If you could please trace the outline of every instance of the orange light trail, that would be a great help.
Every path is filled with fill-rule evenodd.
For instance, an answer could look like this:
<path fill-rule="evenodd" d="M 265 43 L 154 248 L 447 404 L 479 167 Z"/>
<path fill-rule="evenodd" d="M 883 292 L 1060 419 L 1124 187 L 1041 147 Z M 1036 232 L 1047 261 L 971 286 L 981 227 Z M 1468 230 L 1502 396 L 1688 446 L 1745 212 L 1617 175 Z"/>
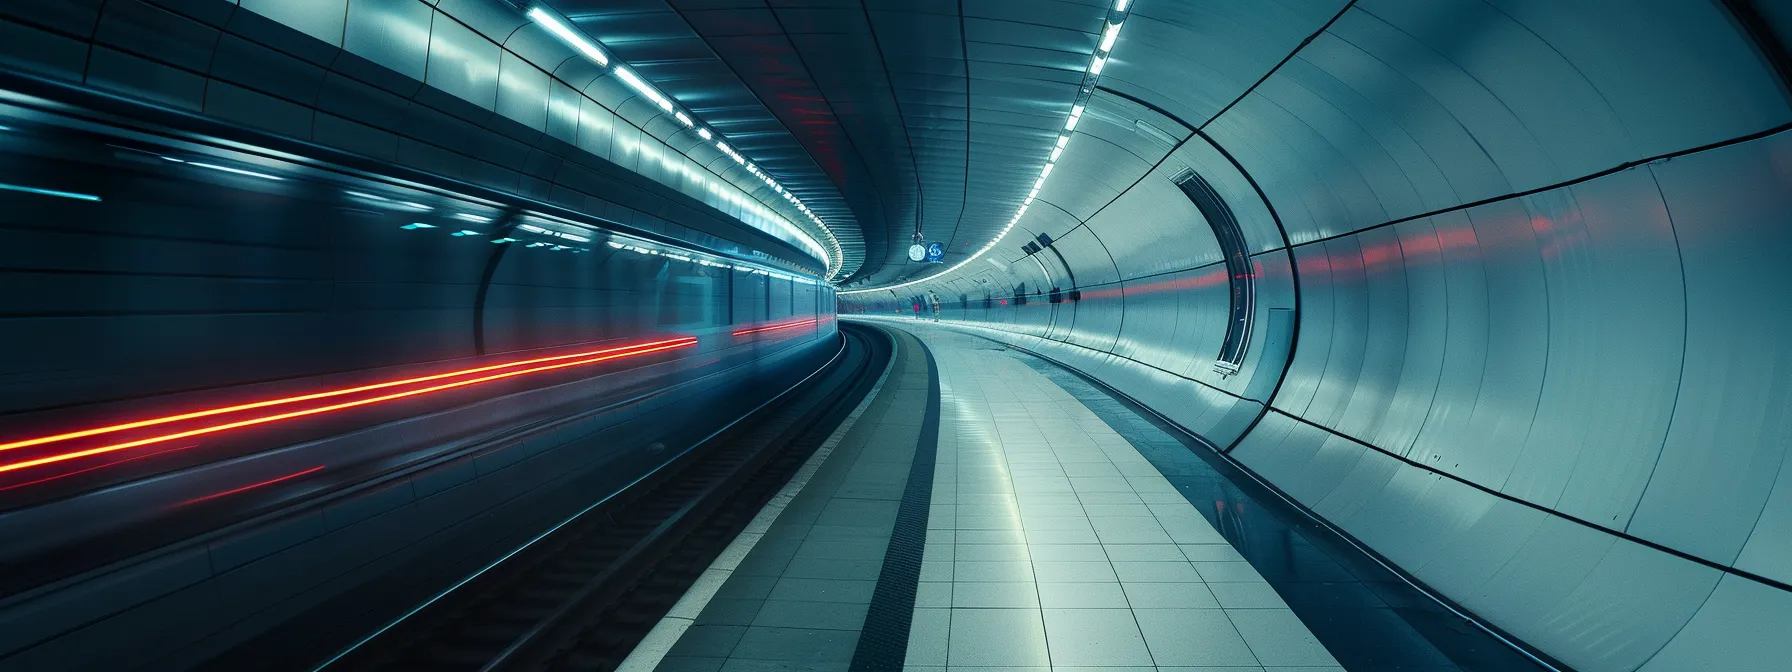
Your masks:
<path fill-rule="evenodd" d="M 611 353 L 571 361 L 506 372 L 363 399 L 247 419 L 141 439 L 31 459 L 0 465 L 0 473 L 8 472 L 196 436 L 380 403 L 534 373 L 561 369 L 691 346 L 698 342 L 693 336 L 638 345 L 622 353 L 618 347 L 601 352 Z"/>
<path fill-rule="evenodd" d="M 520 366 L 630 350 L 686 340 L 681 338 L 547 357 L 497 364 L 418 377 L 309 394 L 281 398 L 162 417 L 4 443 L 0 443 L 0 451 L 10 450 L 92 436 L 242 411 L 351 394 Z"/>
<path fill-rule="evenodd" d="M 760 327 L 740 330 L 732 332 L 732 336 L 738 336 L 757 333 L 802 327 L 816 324 L 818 320 L 813 319 L 802 320 L 791 322 L 774 324 Z"/>

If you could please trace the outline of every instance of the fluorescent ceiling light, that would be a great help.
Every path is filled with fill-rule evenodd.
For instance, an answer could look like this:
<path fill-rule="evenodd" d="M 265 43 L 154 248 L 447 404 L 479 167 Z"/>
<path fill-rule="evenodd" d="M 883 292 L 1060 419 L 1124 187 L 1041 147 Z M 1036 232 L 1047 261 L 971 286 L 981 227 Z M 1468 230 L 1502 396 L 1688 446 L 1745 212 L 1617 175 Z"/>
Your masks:
<path fill-rule="evenodd" d="M 480 223 L 487 223 L 492 221 L 492 218 L 469 213 L 457 213 L 452 216 L 457 219 L 458 219 Z"/>
<path fill-rule="evenodd" d="M 675 113 L 675 118 L 687 127 L 692 127 L 695 125 L 692 119 L 682 111 L 680 111 Z"/>
<path fill-rule="evenodd" d="M 1065 127 L 1065 131 L 1074 130 L 1080 119 L 1080 116 L 1073 115 L 1068 118 Z"/>
<path fill-rule="evenodd" d="M 614 71 L 626 84 L 653 102 L 667 112 L 673 112 L 673 107 L 670 101 L 659 92 L 640 78 L 628 68 L 618 66 Z"/>
<path fill-rule="evenodd" d="M 708 140 L 714 136 L 708 128 L 698 129 L 698 135 L 704 140 Z"/>
<path fill-rule="evenodd" d="M 606 66 L 610 63 L 608 57 L 599 49 L 556 18 L 538 6 L 529 10 L 528 16 L 565 42 L 599 64 Z"/>
<path fill-rule="evenodd" d="M 419 222 L 415 222 L 399 227 L 404 230 L 416 230 L 421 229 L 436 228 L 435 225 Z"/>
<path fill-rule="evenodd" d="M 1100 45 L 1099 50 L 1103 52 L 1108 52 L 1112 49 L 1122 25 L 1121 23 L 1114 23 L 1108 25 Z"/>
<path fill-rule="evenodd" d="M 1061 135 L 1056 144 L 1057 148 L 1064 148 L 1071 137 L 1067 135 Z"/>
<path fill-rule="evenodd" d="M 1079 104 L 1074 104 L 1071 113 L 1072 116 L 1079 116 L 1083 113 L 1086 108 L 1085 105 Z"/>
<path fill-rule="evenodd" d="M 1106 57 L 1097 57 L 1092 62 L 1089 71 L 1090 73 L 1099 75 L 1105 66 L 1107 59 Z"/>
<path fill-rule="evenodd" d="M 1053 149 L 1053 150 L 1048 160 L 1054 162 L 1059 159 L 1063 151 L 1063 147 L 1057 147 Z"/>
<path fill-rule="evenodd" d="M 462 229 L 463 230 L 452 233 L 451 235 L 455 237 L 478 236 L 483 235 L 482 233 L 475 231 Z"/>
<path fill-rule="evenodd" d="M 1130 0 L 1117 0 L 1115 11 L 1126 11 L 1126 9 L 1129 4 Z"/>
<path fill-rule="evenodd" d="M 1050 175 L 1055 166 L 1055 163 L 1048 163 L 1044 167 L 1041 174 L 1042 179 Z"/>

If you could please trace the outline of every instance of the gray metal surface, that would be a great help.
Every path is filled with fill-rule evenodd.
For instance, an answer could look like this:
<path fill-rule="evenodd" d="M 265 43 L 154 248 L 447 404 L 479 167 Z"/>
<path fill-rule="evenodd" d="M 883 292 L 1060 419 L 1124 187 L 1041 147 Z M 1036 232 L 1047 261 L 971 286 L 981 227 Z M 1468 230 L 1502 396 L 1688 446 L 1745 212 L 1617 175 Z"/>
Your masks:
<path fill-rule="evenodd" d="M 1792 649 L 1775 631 L 1792 615 L 1792 473 L 1782 468 L 1792 447 L 1792 389 L 1784 381 L 1792 314 L 1778 298 L 1792 282 L 1783 260 L 1792 250 L 1792 140 L 1786 87 L 1737 18 L 1716 3 L 1365 1 L 1343 4 L 1139 2 L 1092 108 L 1061 162 L 1065 172 L 989 256 L 931 284 L 840 297 L 848 312 L 905 313 L 911 295 L 974 283 L 996 298 L 1040 291 L 1040 269 L 1017 249 L 1039 231 L 1052 233 L 1083 297 L 1060 306 L 949 304 L 946 320 L 1074 365 L 1230 450 L 1232 456 L 1446 597 L 1577 670 L 1778 669 Z M 1293 334 L 1256 333 L 1238 376 L 1212 371 L 1228 316 L 1227 281 L 1209 228 L 1167 178 L 1185 167 L 1201 173 L 1237 212 L 1257 263 L 1258 325 L 1293 314 Z M 1144 123 L 1182 141 L 1175 149 L 1115 140 L 1148 135 Z M 1069 332 L 1043 317 L 1075 311 Z"/>

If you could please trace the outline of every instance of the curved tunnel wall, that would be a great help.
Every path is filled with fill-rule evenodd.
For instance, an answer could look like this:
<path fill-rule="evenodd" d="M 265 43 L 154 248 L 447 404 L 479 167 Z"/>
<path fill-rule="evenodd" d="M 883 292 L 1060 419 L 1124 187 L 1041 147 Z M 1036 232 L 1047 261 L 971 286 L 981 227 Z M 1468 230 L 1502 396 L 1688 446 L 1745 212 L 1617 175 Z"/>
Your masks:
<path fill-rule="evenodd" d="M 526 21 L 518 10 L 497 0 L 465 0 L 443 3 L 421 0 L 73 0 L 66 2 L 17 2 L 0 6 L 0 62 L 9 71 L 156 104 L 564 207 L 630 227 L 707 247 L 764 256 L 756 247 L 819 270 L 815 254 L 782 230 L 803 218 L 758 178 L 596 66 Z"/>
<path fill-rule="evenodd" d="M 1792 649 L 1776 627 L 1792 617 L 1792 397 L 1785 364 L 1792 359 L 1792 310 L 1782 299 L 1792 245 L 1792 111 L 1771 63 L 1775 14 L 1750 25 L 1715 2 L 1594 3 L 1378 0 L 1351 3 L 1140 3 L 1079 132 L 1035 205 L 996 250 L 949 277 L 891 292 L 843 295 L 843 311 L 910 314 L 936 293 L 946 319 L 1041 352 L 1085 371 L 1212 440 L 1237 460 L 1437 591 L 1576 670 L 1778 669 Z M 1233 209 L 1251 249 L 1257 293 L 1253 337 L 1238 375 L 1215 372 L 1231 301 L 1220 249 L 1207 222 L 1170 180 L 1187 167 L 1202 175 Z M 1019 249 L 1027 241 L 1050 242 L 1036 254 Z"/>

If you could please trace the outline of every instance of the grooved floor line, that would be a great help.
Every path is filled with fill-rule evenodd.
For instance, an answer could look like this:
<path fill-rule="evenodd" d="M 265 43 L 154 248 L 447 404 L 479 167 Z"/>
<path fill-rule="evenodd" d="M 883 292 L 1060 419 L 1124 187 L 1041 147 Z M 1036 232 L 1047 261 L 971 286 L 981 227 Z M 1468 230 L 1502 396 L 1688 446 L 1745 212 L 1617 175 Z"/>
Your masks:
<path fill-rule="evenodd" d="M 656 669 L 666 672 L 745 672 L 753 670 L 847 670 L 853 665 L 866 625 L 882 633 L 885 626 L 870 615 L 908 485 L 926 419 L 934 373 L 920 341 L 902 331 L 888 330 L 896 340 L 893 364 L 880 391 L 803 488 L 766 529 L 666 653 Z"/>
<path fill-rule="evenodd" d="M 896 671 L 903 670 L 925 545 L 933 486 L 939 432 L 940 400 L 940 373 L 931 352 L 922 345 L 921 352 L 927 358 L 928 384 L 926 410 L 894 528 L 884 555 L 883 564 L 850 669 L 856 672 Z"/>

